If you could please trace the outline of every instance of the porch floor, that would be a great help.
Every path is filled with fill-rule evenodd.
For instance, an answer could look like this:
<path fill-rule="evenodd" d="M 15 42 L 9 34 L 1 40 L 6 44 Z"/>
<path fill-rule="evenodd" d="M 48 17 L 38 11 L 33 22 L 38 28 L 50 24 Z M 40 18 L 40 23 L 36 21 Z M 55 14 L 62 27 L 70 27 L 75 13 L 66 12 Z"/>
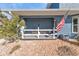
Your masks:
<path fill-rule="evenodd" d="M 34 35 L 26 36 L 25 34 L 24 39 L 54 39 L 55 38 L 56 40 L 56 37 L 54 37 L 50 35 L 49 36 L 47 35 L 43 35 L 45 36 L 40 35 L 39 38 L 36 36 L 32 36 Z"/>

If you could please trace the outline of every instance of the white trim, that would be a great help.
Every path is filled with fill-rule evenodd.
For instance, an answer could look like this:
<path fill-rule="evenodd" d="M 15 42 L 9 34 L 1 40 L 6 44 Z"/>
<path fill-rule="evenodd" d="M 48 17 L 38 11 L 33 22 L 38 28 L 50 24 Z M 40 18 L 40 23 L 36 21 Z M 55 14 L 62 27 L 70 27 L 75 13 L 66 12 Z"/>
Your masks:
<path fill-rule="evenodd" d="M 75 16 L 73 16 L 72 19 L 72 33 L 76 33 L 75 34 L 79 32 L 79 25 L 78 28 L 78 32 L 74 32 L 73 29 L 73 21 L 76 17 L 78 20 L 78 26 L 79 24 L 79 15 Z"/>
<path fill-rule="evenodd" d="M 24 31 L 38 31 L 38 29 L 24 29 Z M 53 29 L 39 29 L 39 31 L 53 31 Z M 55 30 L 56 32 L 56 29 Z"/>
<path fill-rule="evenodd" d="M 65 8 L 53 9 L 5 9 L 7 8 L 3 9 L 3 8 L 0 10 L 5 11 L 59 11 L 57 10 L 62 11 L 66 11 L 70 9 L 69 8 Z M 70 10 L 75 10 L 79 10 L 79 8 L 71 8 Z"/>
<path fill-rule="evenodd" d="M 65 10 L 62 10 L 58 9 L 60 10 L 54 9 L 56 10 L 52 9 L 49 10 L 49 9 L 44 10 L 46 9 L 42 10 L 44 9 L 40 10 L 25 10 L 21 11 L 23 10 L 19 11 L 20 10 L 16 11 L 13 11 L 11 12 L 18 15 L 31 16 L 35 15 L 33 16 L 38 15 L 62 15 L 66 14 L 66 12 L 69 10 L 64 9 Z M 72 15 L 79 14 L 79 10 L 70 10 L 70 12 L 68 14 L 68 15 Z"/>

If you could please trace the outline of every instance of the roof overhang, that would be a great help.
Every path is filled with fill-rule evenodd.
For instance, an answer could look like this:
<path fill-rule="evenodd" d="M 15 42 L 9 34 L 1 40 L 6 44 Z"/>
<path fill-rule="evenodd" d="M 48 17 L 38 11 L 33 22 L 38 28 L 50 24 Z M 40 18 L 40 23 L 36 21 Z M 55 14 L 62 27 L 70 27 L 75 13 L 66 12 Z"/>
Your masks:
<path fill-rule="evenodd" d="M 11 12 L 20 16 L 22 15 L 23 16 L 33 16 L 46 15 L 65 15 L 67 13 L 68 9 L 43 9 L 39 10 L 41 9 L 36 10 L 38 9 L 34 10 L 30 10 L 26 9 L 28 10 L 15 10 Z M 76 15 L 77 14 L 78 16 L 79 12 L 79 9 L 74 10 L 76 9 L 71 9 L 70 11 L 69 9 L 68 15 Z"/>

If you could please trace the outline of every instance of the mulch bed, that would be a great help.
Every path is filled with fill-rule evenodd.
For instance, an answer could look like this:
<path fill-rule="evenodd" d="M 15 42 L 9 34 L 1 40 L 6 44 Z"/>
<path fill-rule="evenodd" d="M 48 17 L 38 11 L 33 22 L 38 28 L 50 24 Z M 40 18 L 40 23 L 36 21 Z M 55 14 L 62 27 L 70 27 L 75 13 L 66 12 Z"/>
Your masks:
<path fill-rule="evenodd" d="M 55 40 L 20 40 L 17 42 L 10 43 L 5 45 L 0 45 L 0 55 L 6 55 L 13 56 L 11 55 L 22 56 L 30 56 L 28 55 L 33 56 L 59 56 L 57 55 L 62 56 L 75 56 L 79 55 L 79 44 L 76 44 L 69 42 L 61 40 L 57 40 L 59 39 Z"/>

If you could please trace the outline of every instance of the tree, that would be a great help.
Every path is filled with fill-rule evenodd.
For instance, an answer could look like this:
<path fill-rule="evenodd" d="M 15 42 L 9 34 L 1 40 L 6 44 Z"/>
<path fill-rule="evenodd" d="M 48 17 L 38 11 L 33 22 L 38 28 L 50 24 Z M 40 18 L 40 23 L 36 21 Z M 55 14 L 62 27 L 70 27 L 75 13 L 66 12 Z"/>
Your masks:
<path fill-rule="evenodd" d="M 20 19 L 17 15 L 13 14 L 12 17 L 13 15 L 13 19 L 9 20 L 5 17 L 1 19 L 4 19 L 2 20 L 3 22 L 3 26 L 4 27 L 0 28 L 0 33 L 2 37 L 11 37 L 17 35 L 17 33 L 20 27 L 24 25 L 24 21 Z M 16 26 L 19 24 L 19 27 Z"/>

